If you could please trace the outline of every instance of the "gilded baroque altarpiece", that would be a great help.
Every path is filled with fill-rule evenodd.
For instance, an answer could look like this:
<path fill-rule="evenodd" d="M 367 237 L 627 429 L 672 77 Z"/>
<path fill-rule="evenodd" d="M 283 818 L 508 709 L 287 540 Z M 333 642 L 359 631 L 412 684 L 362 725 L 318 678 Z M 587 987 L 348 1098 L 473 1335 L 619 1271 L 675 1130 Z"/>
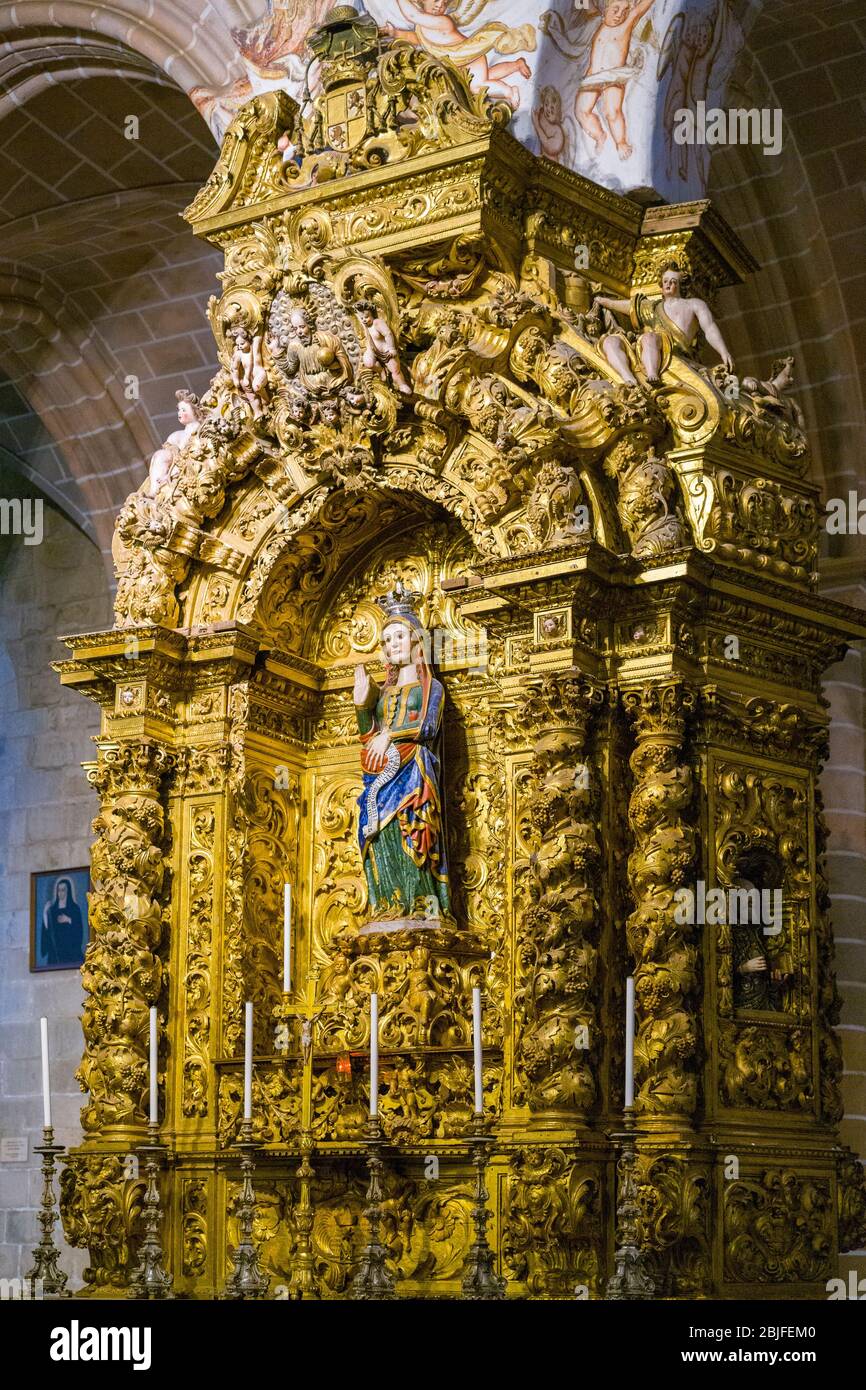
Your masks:
<path fill-rule="evenodd" d="M 808 446 L 782 364 L 767 383 L 699 363 L 673 329 L 652 372 L 638 314 L 625 327 L 598 298 L 653 304 L 672 261 L 704 304 L 755 268 L 743 246 L 706 202 L 646 208 L 528 153 L 509 135 L 507 106 L 471 89 L 457 69 L 338 10 L 309 40 L 320 66 L 319 92 L 301 107 L 280 91 L 253 99 L 231 123 L 215 170 L 185 215 L 226 257 L 209 310 L 221 366 L 203 399 L 179 391 L 180 424 L 118 516 L 116 628 L 71 639 L 59 676 L 102 707 L 102 727 L 87 775 L 97 794 L 82 1066 L 84 1138 L 62 1178 L 66 1238 L 89 1249 L 88 1284 L 97 1297 L 126 1288 L 140 1238 L 143 1186 L 126 1157 L 146 1132 L 148 1007 L 160 1008 L 164 1242 L 177 1291 L 209 1298 L 223 1287 L 236 1240 L 243 1001 L 255 1006 L 256 1239 L 272 1286 L 292 1283 L 298 1246 L 298 1162 L 313 1155 L 311 1256 L 322 1297 L 346 1296 L 361 1247 L 370 991 L 381 997 L 381 1122 L 388 1142 L 382 1236 L 403 1292 L 456 1297 L 471 1232 L 472 984 L 484 983 L 484 1104 L 494 1128 L 491 1238 L 512 1296 L 570 1299 L 579 1283 L 601 1298 L 614 1255 L 615 1132 L 623 1106 L 624 976 L 635 975 L 638 1233 L 659 1293 L 664 1297 L 821 1297 L 840 1252 L 865 1239 L 866 1195 L 860 1167 L 840 1145 L 838 1014 L 818 778 L 828 735 L 820 675 L 864 629 L 858 616 L 815 592 L 820 498 L 808 478 Z M 382 596 L 402 584 L 415 595 L 444 690 L 442 798 L 450 869 L 451 916 L 422 943 L 409 931 L 358 936 L 368 904 L 356 833 L 360 773 L 352 675 L 360 659 L 378 671 Z M 743 990 L 736 928 L 679 924 L 674 895 L 699 880 L 722 887 L 760 879 L 784 895 L 784 928 L 768 946 L 763 994 Z M 281 992 L 283 882 L 294 884 L 294 989 Z"/>

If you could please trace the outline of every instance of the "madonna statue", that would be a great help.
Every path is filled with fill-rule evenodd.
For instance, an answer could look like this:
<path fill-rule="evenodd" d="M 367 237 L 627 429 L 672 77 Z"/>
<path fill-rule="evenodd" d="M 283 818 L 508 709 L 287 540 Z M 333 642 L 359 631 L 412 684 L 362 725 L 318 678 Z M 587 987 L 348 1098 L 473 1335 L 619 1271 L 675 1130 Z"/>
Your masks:
<path fill-rule="evenodd" d="M 363 664 L 355 668 L 354 699 L 362 749 L 363 792 L 359 798 L 359 841 L 371 912 L 369 927 L 437 925 L 451 914 L 443 825 L 440 761 L 435 750 L 441 725 L 444 692 L 441 683 L 433 676 L 425 655 L 425 631 L 414 608 L 413 596 L 400 583 L 378 603 L 385 613 L 382 645 L 387 677 L 381 689 L 371 680 Z"/>

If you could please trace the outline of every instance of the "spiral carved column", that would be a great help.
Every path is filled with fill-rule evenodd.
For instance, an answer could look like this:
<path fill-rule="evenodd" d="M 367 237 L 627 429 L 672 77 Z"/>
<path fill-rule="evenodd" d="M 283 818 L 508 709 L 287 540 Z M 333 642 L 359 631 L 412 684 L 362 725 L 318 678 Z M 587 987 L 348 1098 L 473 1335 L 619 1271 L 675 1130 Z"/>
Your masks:
<path fill-rule="evenodd" d="M 517 949 L 518 990 L 515 999 L 517 1022 L 516 1069 L 521 1100 L 533 1110 L 587 1111 L 595 1103 L 599 1042 L 597 1026 L 597 878 L 600 854 L 594 811 L 598 800 L 597 780 L 587 762 L 587 735 L 593 714 L 600 709 L 604 697 L 601 688 L 577 671 L 547 676 L 532 686 L 524 705 L 524 717 L 531 730 L 534 757 L 526 816 L 531 857 L 525 908 Z"/>
<path fill-rule="evenodd" d="M 92 826 L 97 837 L 92 852 L 91 936 L 81 977 L 88 998 L 83 1015 L 85 1052 L 77 1077 L 90 1098 L 82 1113 L 82 1126 L 88 1135 L 112 1133 L 113 1138 L 143 1135 L 147 1123 L 149 1007 L 160 1000 L 163 970 L 159 952 L 163 941 L 164 815 L 160 797 L 161 781 L 171 765 L 172 755 L 159 744 L 145 741 L 101 747 L 97 765 L 89 770 L 89 781 L 100 793 L 101 809 Z"/>
<path fill-rule="evenodd" d="M 629 760 L 634 780 L 628 811 L 633 843 L 627 870 L 634 906 L 627 925 L 628 948 L 634 960 L 636 1007 L 635 1076 L 635 1108 L 639 1116 L 691 1117 L 696 1109 L 698 1094 L 698 1025 L 695 1006 L 700 956 L 694 939 L 695 927 L 675 921 L 676 889 L 689 886 L 697 845 L 696 832 L 691 820 L 694 791 L 693 775 L 683 753 L 687 718 L 695 706 L 695 693 L 678 681 L 624 691 L 623 704 L 634 726 L 636 745 Z"/>

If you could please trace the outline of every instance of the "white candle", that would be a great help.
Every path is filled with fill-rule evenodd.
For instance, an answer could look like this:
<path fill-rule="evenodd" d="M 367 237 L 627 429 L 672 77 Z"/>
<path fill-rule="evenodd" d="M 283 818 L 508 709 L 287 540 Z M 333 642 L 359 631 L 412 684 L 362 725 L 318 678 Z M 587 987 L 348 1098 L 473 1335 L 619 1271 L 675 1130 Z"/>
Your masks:
<path fill-rule="evenodd" d="M 626 1031 L 625 1054 L 625 1107 L 632 1107 L 634 1103 L 634 1045 L 635 1023 L 635 1001 L 634 978 L 630 976 L 626 981 Z"/>
<path fill-rule="evenodd" d="M 158 1049 L 157 1010 L 156 1006 L 151 1006 L 149 1013 L 150 1028 L 149 1039 L 149 1081 L 150 1085 L 149 1104 L 149 1118 L 151 1125 L 158 1124 Z"/>
<path fill-rule="evenodd" d="M 291 989 L 291 884 L 287 882 L 284 885 L 284 924 L 283 947 L 283 989 L 285 993 L 289 993 Z"/>
<path fill-rule="evenodd" d="M 244 1068 L 244 1104 L 243 1117 L 246 1122 L 252 1119 L 252 1074 L 253 1052 L 253 1005 L 251 1001 L 247 1001 L 245 1005 L 245 1045 Z"/>
<path fill-rule="evenodd" d="M 371 993 L 370 1001 L 370 1118 L 378 1117 L 378 1087 L 379 1039 L 378 1035 L 379 1025 L 378 993 Z"/>
<path fill-rule="evenodd" d="M 473 1024 L 474 1076 L 474 1089 L 475 1111 L 476 1115 L 483 1114 L 482 1066 L 481 991 L 479 987 L 474 987 L 472 994 Z"/>
<path fill-rule="evenodd" d="M 42 1077 L 44 1126 L 46 1129 L 51 1127 L 50 1084 L 49 1077 L 48 1023 L 47 1017 L 42 1017 L 40 1021 L 41 1029 L 41 1043 Z"/>

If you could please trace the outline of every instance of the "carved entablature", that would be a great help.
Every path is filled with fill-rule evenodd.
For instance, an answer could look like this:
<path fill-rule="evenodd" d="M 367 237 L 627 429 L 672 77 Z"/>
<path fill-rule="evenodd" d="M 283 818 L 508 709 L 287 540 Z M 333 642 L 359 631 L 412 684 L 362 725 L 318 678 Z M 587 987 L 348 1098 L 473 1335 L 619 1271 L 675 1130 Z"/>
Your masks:
<path fill-rule="evenodd" d="M 828 720 L 824 709 L 809 709 L 792 702 L 779 701 L 759 696 L 750 697 L 709 685 L 704 689 L 702 697 L 702 718 L 700 735 L 709 742 L 720 743 L 744 753 L 757 753 L 786 762 L 800 763 L 815 769 L 827 756 Z"/>

